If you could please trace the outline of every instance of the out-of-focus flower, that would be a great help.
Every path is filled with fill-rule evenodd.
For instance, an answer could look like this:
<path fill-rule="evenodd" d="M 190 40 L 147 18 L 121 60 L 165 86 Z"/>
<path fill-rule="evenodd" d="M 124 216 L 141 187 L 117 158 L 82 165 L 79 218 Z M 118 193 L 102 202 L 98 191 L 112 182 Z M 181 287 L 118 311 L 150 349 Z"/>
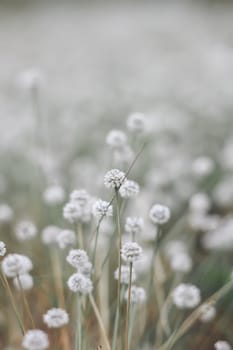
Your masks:
<path fill-rule="evenodd" d="M 65 197 L 65 192 L 62 186 L 54 185 L 52 186 L 47 187 L 43 194 L 43 198 L 45 202 L 46 203 L 50 205 L 55 205 L 60 204 L 64 201 Z"/>
<path fill-rule="evenodd" d="M 0 223 L 6 223 L 10 222 L 13 218 L 14 213 L 13 212 L 12 208 L 9 205 L 5 204 L 0 204 Z"/>
<path fill-rule="evenodd" d="M 172 298 L 174 303 L 178 308 L 183 309 L 190 309 L 195 307 L 200 303 L 201 299 L 200 290 L 195 286 L 191 284 L 186 284 L 182 283 L 175 288 L 172 293 Z"/>
<path fill-rule="evenodd" d="M 132 286 L 131 289 L 131 297 L 130 302 L 133 304 L 143 304 L 145 302 L 146 298 L 146 294 L 145 289 L 140 287 L 134 286 Z M 128 298 L 128 289 L 125 294 L 125 300 L 129 299 Z"/>
<path fill-rule="evenodd" d="M 126 180 L 122 185 L 119 190 L 121 197 L 126 198 L 135 197 L 139 192 L 140 188 L 137 182 L 130 180 Z"/>
<path fill-rule="evenodd" d="M 201 310 L 200 321 L 203 321 L 201 322 L 206 323 L 211 321 L 215 318 L 216 314 L 216 308 L 213 306 L 208 304 L 204 304 L 201 306 Z"/>
<path fill-rule="evenodd" d="M 113 209 L 109 202 L 99 199 L 93 204 L 92 211 L 93 215 L 98 219 L 100 219 L 107 216 L 112 216 L 113 214 Z"/>
<path fill-rule="evenodd" d="M 2 270 L 4 274 L 8 277 L 16 277 L 19 275 L 29 272 L 33 267 L 32 261 L 26 256 L 25 255 L 17 254 L 9 254 L 3 259 L 2 264 Z"/>
<path fill-rule="evenodd" d="M 222 340 L 217 341 L 214 345 L 215 349 L 218 350 L 232 350 L 232 348 L 230 344 L 226 341 Z"/>
<path fill-rule="evenodd" d="M 171 269 L 174 271 L 181 272 L 189 272 L 192 268 L 192 260 L 190 256 L 186 253 L 178 253 L 171 257 L 170 262 Z"/>
<path fill-rule="evenodd" d="M 24 241 L 32 239 L 36 237 L 37 233 L 37 229 L 33 222 L 24 220 L 26 221 L 22 221 L 16 225 L 15 230 L 15 234 L 17 239 L 21 241 Z"/>
<path fill-rule="evenodd" d="M 36 329 L 32 329 L 34 330 L 28 330 L 24 336 L 23 338 L 22 345 L 24 349 L 29 350 L 44 350 L 48 349 L 49 345 L 49 340 L 47 335 L 44 331 Z"/>
<path fill-rule="evenodd" d="M 58 236 L 61 231 L 62 230 L 58 227 L 53 225 L 49 225 L 51 226 L 48 226 L 43 229 L 41 238 L 43 243 L 47 245 L 53 244 L 56 243 L 57 239 Z"/>
<path fill-rule="evenodd" d="M 119 130 L 112 130 L 107 134 L 106 141 L 107 145 L 114 149 L 123 148 L 127 143 L 127 137 L 125 133 L 123 131 Z"/>
<path fill-rule="evenodd" d="M 125 228 L 126 232 L 135 235 L 139 234 L 143 231 L 142 230 L 144 223 L 143 218 L 139 217 L 127 217 L 126 219 Z"/>
<path fill-rule="evenodd" d="M 144 114 L 142 113 L 134 113 L 130 115 L 129 116 L 127 120 L 127 126 L 130 131 L 136 133 L 141 133 L 145 131 L 146 123 L 146 118 Z"/>
<path fill-rule="evenodd" d="M 21 289 L 25 290 L 29 290 L 33 288 L 33 278 L 30 274 L 26 273 L 23 273 L 13 279 L 13 283 L 16 289 L 21 290 Z"/>
<path fill-rule="evenodd" d="M 156 204 L 154 205 L 153 205 L 149 213 L 149 216 L 152 222 L 155 224 L 161 225 L 166 223 L 169 221 L 170 217 L 170 209 L 167 207 L 160 204 Z"/>
<path fill-rule="evenodd" d="M 51 308 L 53 309 L 49 309 L 43 316 L 43 320 L 47 325 L 50 328 L 59 328 L 69 323 L 69 316 L 65 310 L 60 308 Z"/>
<path fill-rule="evenodd" d="M 215 167 L 214 161 L 210 158 L 205 156 L 202 156 L 197 158 L 193 161 L 192 168 L 193 174 L 200 178 L 208 176 L 212 173 Z"/>
<path fill-rule="evenodd" d="M 123 284 L 129 284 L 130 276 L 130 269 L 129 265 L 122 265 L 121 268 L 121 278 L 120 283 Z M 136 273 L 133 267 L 132 270 L 132 276 L 131 281 L 132 283 L 135 282 L 136 278 Z M 119 268 L 117 268 L 114 273 L 114 277 L 117 281 L 119 278 Z"/>
<path fill-rule="evenodd" d="M 76 236 L 74 231 L 70 230 L 60 230 L 60 231 L 56 237 L 56 240 L 58 244 L 61 249 L 64 249 L 75 244 L 76 242 Z"/>
<path fill-rule="evenodd" d="M 6 246 L 4 242 L 2 241 L 0 241 L 0 256 L 4 256 L 5 255 L 7 250 L 6 251 Z"/>

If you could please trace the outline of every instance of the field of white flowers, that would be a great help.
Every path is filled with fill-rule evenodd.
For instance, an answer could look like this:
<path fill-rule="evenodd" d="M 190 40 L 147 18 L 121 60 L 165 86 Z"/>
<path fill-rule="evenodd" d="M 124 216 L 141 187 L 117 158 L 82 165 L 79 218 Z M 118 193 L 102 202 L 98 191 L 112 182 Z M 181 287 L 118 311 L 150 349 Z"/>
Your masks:
<path fill-rule="evenodd" d="M 233 254 L 233 6 L 229 3 L 183 1 L 178 2 L 77 4 L 68 2 L 30 3 L 0 4 L 0 280 L 0 350 L 187 350 L 231 350 L 233 345 Z"/>

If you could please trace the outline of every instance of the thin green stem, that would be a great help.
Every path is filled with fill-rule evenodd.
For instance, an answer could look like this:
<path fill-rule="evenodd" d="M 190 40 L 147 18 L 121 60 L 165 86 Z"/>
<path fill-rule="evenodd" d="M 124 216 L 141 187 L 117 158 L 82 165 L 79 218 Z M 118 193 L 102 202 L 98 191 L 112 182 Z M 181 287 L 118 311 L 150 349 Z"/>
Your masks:
<path fill-rule="evenodd" d="M 130 272 L 129 281 L 128 294 L 127 303 L 126 318 L 126 322 L 125 339 L 125 350 L 129 350 L 129 326 L 130 318 L 129 320 L 130 313 L 131 295 L 132 276 L 132 268 L 133 264 L 134 263 L 130 262 Z"/>
<path fill-rule="evenodd" d="M 82 350 L 82 326 L 81 321 L 82 323 L 81 306 L 81 295 L 78 295 L 77 298 L 77 325 L 75 341 L 75 349 L 78 350 Z"/>

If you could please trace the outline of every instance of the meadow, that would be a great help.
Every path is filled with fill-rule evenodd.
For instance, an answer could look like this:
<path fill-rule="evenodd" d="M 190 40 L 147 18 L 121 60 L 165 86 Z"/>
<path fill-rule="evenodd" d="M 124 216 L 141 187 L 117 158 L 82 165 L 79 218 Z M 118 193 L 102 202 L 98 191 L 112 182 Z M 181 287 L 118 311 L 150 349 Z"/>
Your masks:
<path fill-rule="evenodd" d="M 186 350 L 231 350 L 233 345 L 232 325 L 233 321 L 233 255 L 233 87 L 233 46 L 232 5 L 186 1 L 145 3 L 93 3 L 81 4 L 59 2 L 35 3 L 10 6 L 0 3 L 0 220 L 0 350 Z"/>

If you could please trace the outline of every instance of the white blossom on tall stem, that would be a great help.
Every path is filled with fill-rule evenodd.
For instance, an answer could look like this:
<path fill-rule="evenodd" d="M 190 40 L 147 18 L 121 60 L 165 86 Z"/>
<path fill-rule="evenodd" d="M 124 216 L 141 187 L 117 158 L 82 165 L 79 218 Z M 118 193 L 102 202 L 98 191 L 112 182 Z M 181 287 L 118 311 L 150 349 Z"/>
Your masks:
<path fill-rule="evenodd" d="M 162 225 L 168 222 L 170 218 L 171 214 L 170 213 L 170 209 L 167 207 L 163 205 L 159 204 L 154 204 L 156 205 L 153 205 L 149 213 L 149 216 L 151 220 L 154 224 L 161 225 Z"/>
<path fill-rule="evenodd" d="M 199 288 L 191 284 L 188 284 L 182 283 L 175 288 L 172 293 L 172 297 L 173 303 L 178 307 L 176 308 L 185 309 L 191 309 L 195 307 L 199 304 L 201 300 L 201 296 Z"/>
<path fill-rule="evenodd" d="M 59 328 L 69 323 L 69 316 L 65 309 L 57 308 L 51 308 L 53 309 L 49 309 L 43 316 L 43 320 L 45 324 L 46 323 L 49 328 Z"/>
<path fill-rule="evenodd" d="M 49 348 L 49 342 L 48 335 L 43 331 L 38 329 L 34 329 L 32 330 L 28 330 L 24 336 L 22 341 L 22 345 L 25 350 L 45 350 Z"/>

